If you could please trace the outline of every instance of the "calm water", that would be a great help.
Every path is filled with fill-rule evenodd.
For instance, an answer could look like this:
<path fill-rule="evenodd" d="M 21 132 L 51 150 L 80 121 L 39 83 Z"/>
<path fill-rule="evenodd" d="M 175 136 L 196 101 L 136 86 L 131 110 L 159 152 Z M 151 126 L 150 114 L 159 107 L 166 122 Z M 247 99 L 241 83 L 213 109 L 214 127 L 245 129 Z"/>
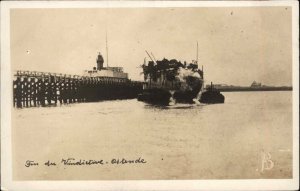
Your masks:
<path fill-rule="evenodd" d="M 244 178 L 291 178 L 292 174 L 292 92 L 237 92 L 233 93 L 223 93 L 225 97 L 225 104 L 205 105 L 189 105 L 185 104 L 166 107 L 155 107 L 133 100 L 111 101 L 65 105 L 57 107 L 13 109 L 13 146 L 14 168 L 13 175 L 15 179 L 106 179 L 221 179 Z M 146 160 L 146 164 L 88 166 L 65 166 L 60 164 L 61 160 L 68 157 L 109 161 L 113 158 L 135 159 L 140 157 Z M 28 168 L 24 166 L 25 160 L 33 160 L 41 163 L 51 160 L 59 164 L 53 167 L 47 167 L 43 165 Z M 262 156 L 269 156 L 274 166 L 271 170 L 262 169 Z"/>

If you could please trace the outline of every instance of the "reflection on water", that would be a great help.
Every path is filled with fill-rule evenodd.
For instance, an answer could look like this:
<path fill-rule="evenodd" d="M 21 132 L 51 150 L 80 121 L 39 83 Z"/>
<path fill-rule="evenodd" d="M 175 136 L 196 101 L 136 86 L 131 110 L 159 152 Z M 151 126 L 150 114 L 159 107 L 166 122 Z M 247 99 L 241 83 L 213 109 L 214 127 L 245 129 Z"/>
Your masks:
<path fill-rule="evenodd" d="M 14 169 L 14 177 L 18 179 L 71 179 L 72 175 L 77 174 L 76 179 L 176 179 L 218 179 L 241 178 L 291 178 L 292 171 L 292 92 L 235 92 L 233 93 L 224 93 L 226 100 L 224 104 L 178 104 L 170 106 L 155 106 L 132 100 L 122 100 L 72 104 L 56 107 L 13 109 L 13 150 L 15 158 L 14 163 L 18 168 Z M 51 159 L 60 161 L 64 157 L 73 157 L 89 159 L 109 159 L 113 157 L 142 157 L 149 162 L 142 166 L 130 166 L 86 168 L 81 167 L 64 169 L 63 167 L 51 168 L 25 168 L 23 162 L 28 159 L 42 160 Z M 276 165 L 270 170 L 260 172 L 262 150 L 270 153 Z"/>
<path fill-rule="evenodd" d="M 167 106 L 153 105 L 149 104 L 145 104 L 144 108 L 145 107 L 147 109 L 155 108 L 159 109 L 163 109 L 161 110 L 166 109 L 187 109 L 197 107 L 205 105 L 203 104 L 204 105 L 196 104 L 178 104 Z"/>

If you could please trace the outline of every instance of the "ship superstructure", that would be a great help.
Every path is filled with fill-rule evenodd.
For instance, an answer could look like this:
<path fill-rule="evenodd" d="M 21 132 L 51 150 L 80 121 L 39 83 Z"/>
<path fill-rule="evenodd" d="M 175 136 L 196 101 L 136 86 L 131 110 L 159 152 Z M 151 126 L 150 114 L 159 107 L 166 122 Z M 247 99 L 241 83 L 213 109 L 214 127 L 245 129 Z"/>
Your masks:
<path fill-rule="evenodd" d="M 97 67 L 95 67 L 91 70 L 85 70 L 84 73 L 85 76 L 94 77 L 112 77 L 117 78 L 128 79 L 128 73 L 124 73 L 123 71 L 123 67 L 108 67 L 110 66 L 104 67 L 104 61 L 103 57 L 99 51 L 97 58 Z"/>

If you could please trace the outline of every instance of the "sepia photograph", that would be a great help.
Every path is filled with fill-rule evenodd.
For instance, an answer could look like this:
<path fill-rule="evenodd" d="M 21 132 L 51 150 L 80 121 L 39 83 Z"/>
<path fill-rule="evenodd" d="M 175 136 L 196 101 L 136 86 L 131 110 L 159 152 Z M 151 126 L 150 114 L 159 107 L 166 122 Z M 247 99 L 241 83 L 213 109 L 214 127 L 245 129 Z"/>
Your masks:
<path fill-rule="evenodd" d="M 75 2 L 1 2 L 1 188 L 5 190 L 36 190 L 64 188 L 70 190 L 80 183 L 86 189 L 126 190 L 223 189 L 280 189 L 293 190 L 299 187 L 299 61 L 298 1 L 260 2 L 154 2 Z M 56 183 L 65 187 L 51 187 Z M 269 184 L 261 181 L 275 181 Z M 230 187 L 230 181 L 235 181 Z"/>

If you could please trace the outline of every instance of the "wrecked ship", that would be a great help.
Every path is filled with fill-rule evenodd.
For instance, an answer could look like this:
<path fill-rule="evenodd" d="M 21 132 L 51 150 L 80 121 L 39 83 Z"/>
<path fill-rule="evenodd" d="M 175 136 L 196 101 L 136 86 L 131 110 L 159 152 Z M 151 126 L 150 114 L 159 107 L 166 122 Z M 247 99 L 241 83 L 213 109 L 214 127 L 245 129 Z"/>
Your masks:
<path fill-rule="evenodd" d="M 142 66 L 144 78 L 143 92 L 138 95 L 138 100 L 153 104 L 166 105 L 173 103 L 193 103 L 198 101 L 202 91 L 203 87 L 204 80 L 203 75 L 203 68 L 199 70 L 197 61 L 192 61 L 192 63 L 183 62 L 183 63 L 174 59 L 169 60 L 164 58 L 163 60 L 156 60 L 152 59 L 147 64 L 144 60 L 144 64 Z"/>

